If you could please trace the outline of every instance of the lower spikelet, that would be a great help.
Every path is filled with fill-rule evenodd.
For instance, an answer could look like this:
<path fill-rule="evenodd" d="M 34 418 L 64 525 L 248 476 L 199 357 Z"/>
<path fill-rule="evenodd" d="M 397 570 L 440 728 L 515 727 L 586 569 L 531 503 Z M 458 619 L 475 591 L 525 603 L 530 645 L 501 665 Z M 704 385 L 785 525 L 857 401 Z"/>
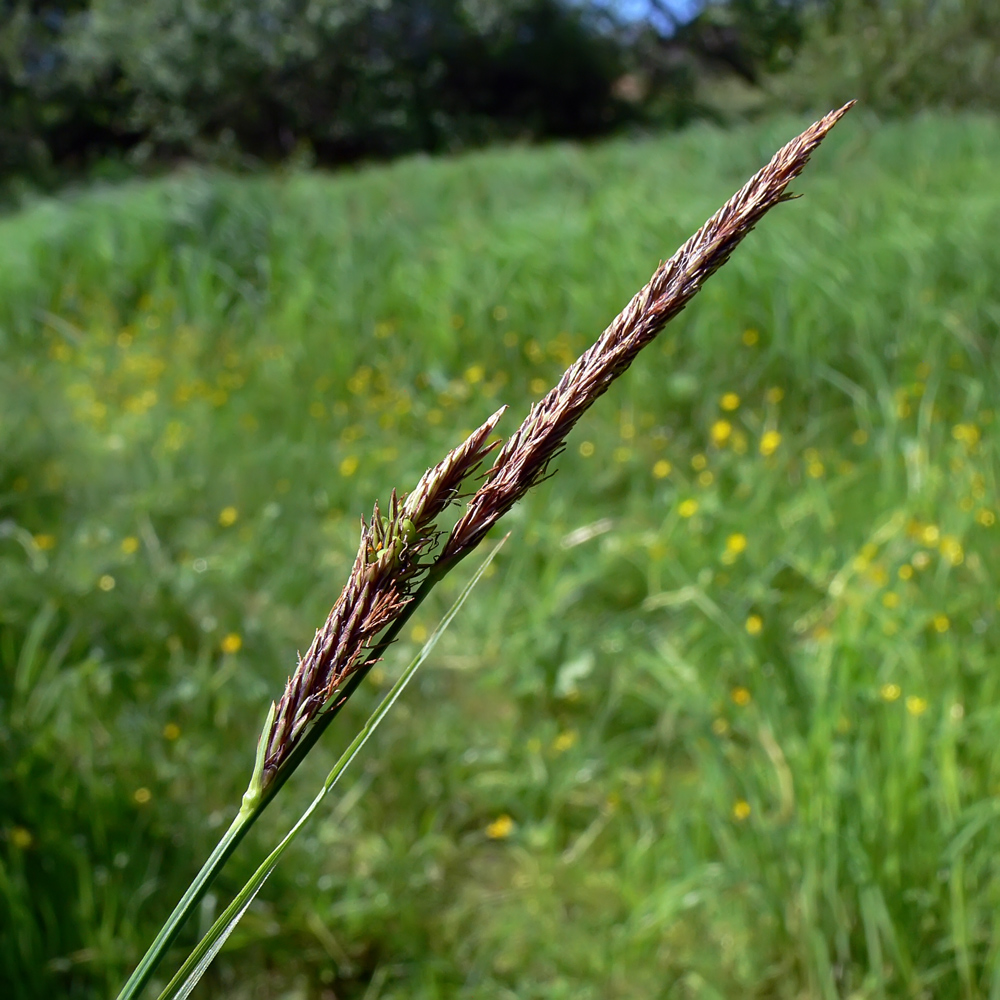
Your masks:
<path fill-rule="evenodd" d="M 303 734 L 351 674 L 368 661 L 366 655 L 377 637 L 408 603 L 414 584 L 426 568 L 423 558 L 438 539 L 437 519 L 444 509 L 458 498 L 461 484 L 496 445 L 488 441 L 505 409 L 501 408 L 437 465 L 425 473 L 412 492 L 401 501 L 392 492 L 385 517 L 376 503 L 369 523 L 362 518 L 359 548 L 349 578 L 335 606 L 290 678 L 277 705 L 266 746 L 263 780 L 265 787 L 301 739 Z"/>

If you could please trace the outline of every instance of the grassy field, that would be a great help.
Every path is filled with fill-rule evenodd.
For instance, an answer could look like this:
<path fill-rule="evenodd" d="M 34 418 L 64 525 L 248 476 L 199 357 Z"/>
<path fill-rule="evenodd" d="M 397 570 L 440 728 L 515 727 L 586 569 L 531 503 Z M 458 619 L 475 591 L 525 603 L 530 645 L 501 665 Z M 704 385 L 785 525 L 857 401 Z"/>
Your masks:
<path fill-rule="evenodd" d="M 574 433 L 554 475 L 505 521 L 513 537 L 427 666 L 348 776 L 342 793 L 271 880 L 196 996 L 346 999 L 1000 997 L 1000 724 L 998 476 L 1000 125 L 989 119 L 931 117 L 882 127 L 858 114 L 840 125 L 795 187 L 806 197 L 776 210 Z M 504 401 L 506 433 L 674 248 L 803 123 L 786 119 L 726 133 L 706 128 L 648 141 L 491 152 L 440 162 L 418 159 L 356 173 L 236 179 L 200 173 L 66 196 L 0 220 L 0 980 L 5 998 L 104 997 L 115 991 L 231 817 L 248 778 L 262 716 L 338 593 L 355 552 L 359 515 L 417 476 Z M 462 584 L 471 565 L 430 601 L 240 852 L 200 923 L 251 870 Z"/>

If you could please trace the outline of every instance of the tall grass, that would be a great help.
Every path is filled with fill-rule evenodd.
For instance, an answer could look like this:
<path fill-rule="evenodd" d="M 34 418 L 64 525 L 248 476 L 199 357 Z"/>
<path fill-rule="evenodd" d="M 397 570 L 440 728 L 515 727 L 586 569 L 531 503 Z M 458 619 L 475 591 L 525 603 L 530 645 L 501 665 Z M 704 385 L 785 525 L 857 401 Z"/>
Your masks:
<path fill-rule="evenodd" d="M 810 995 L 996 995 L 996 632 L 995 302 L 998 127 L 988 119 L 925 119 L 875 130 L 853 122 L 811 168 L 807 204 L 779 211 L 596 412 L 585 416 L 555 478 L 510 515 L 515 535 L 410 699 L 333 815 L 302 837 L 301 864 L 280 872 L 221 958 L 213 983 L 225 995 L 461 996 Z M 240 791 L 259 713 L 350 566 L 363 502 L 418 474 L 504 400 L 521 405 L 542 392 L 651 269 L 795 128 L 777 122 L 727 135 L 703 129 L 650 143 L 492 153 L 437 164 L 419 160 L 349 176 L 292 175 L 244 182 L 202 174 L 43 205 L 0 222 L 0 498 L 2 829 L 0 972 L 18 997 L 106 994 L 117 985 L 214 839 Z M 300 802 L 294 793 L 262 829 L 267 840 Z M 376 691 L 348 711 L 360 719 Z M 333 744 L 312 764 L 329 768 Z"/>

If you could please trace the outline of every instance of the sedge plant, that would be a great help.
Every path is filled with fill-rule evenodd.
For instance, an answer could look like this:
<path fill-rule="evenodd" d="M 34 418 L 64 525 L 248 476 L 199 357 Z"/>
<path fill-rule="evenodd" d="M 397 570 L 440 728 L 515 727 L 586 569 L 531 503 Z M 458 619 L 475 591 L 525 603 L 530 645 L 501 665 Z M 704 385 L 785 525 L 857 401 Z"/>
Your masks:
<path fill-rule="evenodd" d="M 118 1000 L 139 997 L 185 922 L 245 835 L 322 735 L 374 664 L 383 656 L 430 590 L 479 546 L 494 526 L 530 489 L 544 479 L 577 421 L 727 260 L 736 247 L 772 207 L 792 197 L 786 190 L 826 135 L 854 102 L 824 116 L 782 148 L 654 274 L 594 343 L 567 369 L 557 384 L 533 406 L 516 431 L 502 445 L 493 437 L 505 408 L 494 413 L 462 443 L 426 473 L 407 495 L 391 494 L 384 512 L 376 502 L 370 520 L 362 518 L 359 548 L 346 585 L 276 702 L 271 703 L 259 741 L 251 780 L 234 820 L 182 897 L 120 993 Z M 409 667 L 340 760 L 305 814 L 266 860 L 190 956 L 164 992 L 162 997 L 186 997 L 256 894 L 288 843 L 324 798 L 440 635 L 485 567 L 485 562 L 415 661 Z M 440 528 L 443 513 L 464 501 L 464 507 L 450 532 Z M 496 456 L 470 495 L 466 485 L 491 453 Z"/>

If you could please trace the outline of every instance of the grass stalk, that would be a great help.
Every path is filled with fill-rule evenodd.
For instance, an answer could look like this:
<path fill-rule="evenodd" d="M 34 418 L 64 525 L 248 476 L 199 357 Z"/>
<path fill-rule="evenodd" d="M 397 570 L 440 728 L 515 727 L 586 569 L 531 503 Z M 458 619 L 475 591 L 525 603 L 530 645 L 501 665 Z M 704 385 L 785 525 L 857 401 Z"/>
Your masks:
<path fill-rule="evenodd" d="M 406 668 L 342 754 L 308 807 L 259 867 L 205 935 L 161 994 L 159 1000 L 185 1000 L 227 940 L 285 851 L 333 788 L 389 711 L 457 614 L 503 544 L 505 537 L 488 554 L 417 655 Z"/>
<path fill-rule="evenodd" d="M 186 919 L 245 834 L 322 735 L 373 664 L 383 655 L 430 590 L 480 543 L 501 518 L 534 486 L 547 476 L 549 466 L 578 420 L 727 260 L 736 247 L 772 207 L 790 198 L 786 187 L 800 173 L 821 141 L 852 105 L 848 104 L 816 122 L 784 147 L 659 268 L 590 349 L 568 368 L 556 386 L 532 408 L 518 429 L 500 447 L 493 463 L 442 546 L 438 518 L 450 506 L 460 501 L 462 486 L 499 443 L 490 439 L 505 409 L 499 410 L 422 478 L 412 492 L 400 498 L 393 491 L 384 516 L 376 502 L 370 521 L 362 520 L 358 553 L 344 590 L 271 709 L 259 742 L 254 773 L 243 807 L 127 982 L 117 1000 L 130 1000 L 139 995 Z"/>
<path fill-rule="evenodd" d="M 266 787 L 260 788 L 263 741 L 272 724 L 275 705 L 271 706 L 259 743 L 257 765 L 238 814 L 194 878 L 115 1000 L 132 1000 L 141 994 L 184 925 L 249 830 L 322 736 L 372 667 L 383 655 L 433 588 L 468 552 L 458 558 L 431 569 L 398 616 L 380 637 L 364 665 L 351 674 L 337 694 L 336 700 L 320 716 L 289 753 Z"/>

